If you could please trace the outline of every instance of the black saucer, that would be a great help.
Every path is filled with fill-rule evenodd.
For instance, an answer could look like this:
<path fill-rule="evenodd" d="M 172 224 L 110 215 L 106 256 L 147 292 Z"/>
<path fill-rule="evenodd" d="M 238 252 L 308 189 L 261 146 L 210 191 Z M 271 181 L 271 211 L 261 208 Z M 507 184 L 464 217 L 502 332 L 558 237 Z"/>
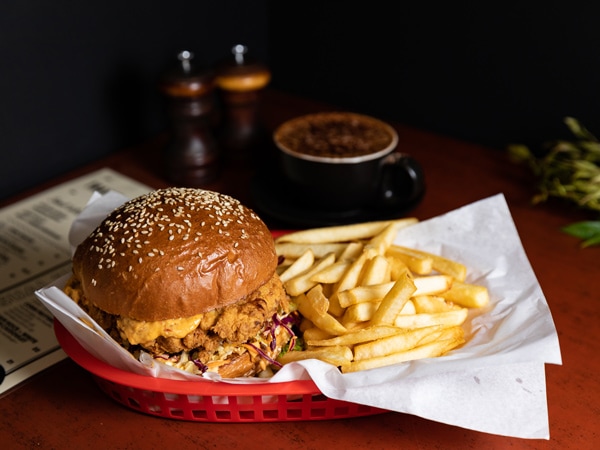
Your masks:
<path fill-rule="evenodd" d="M 387 208 L 370 208 L 335 211 L 323 209 L 310 205 L 305 204 L 298 200 L 298 194 L 288 185 L 286 181 L 275 169 L 264 173 L 259 173 L 252 179 L 252 194 L 255 210 L 269 222 L 268 218 L 275 220 L 278 226 L 285 226 L 293 228 L 308 228 L 337 225 L 380 220 L 389 220 L 402 217 L 412 209 L 420 202 L 421 198 L 408 204 L 395 206 Z"/>

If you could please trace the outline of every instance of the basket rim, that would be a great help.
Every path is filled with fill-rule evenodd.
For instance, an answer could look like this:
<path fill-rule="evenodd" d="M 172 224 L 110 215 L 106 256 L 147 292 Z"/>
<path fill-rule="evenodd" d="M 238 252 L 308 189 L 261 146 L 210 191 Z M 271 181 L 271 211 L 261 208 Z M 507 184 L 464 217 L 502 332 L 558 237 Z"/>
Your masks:
<path fill-rule="evenodd" d="M 58 320 L 54 318 L 54 331 L 59 344 L 65 352 L 74 362 L 93 375 L 120 385 L 143 390 L 185 395 L 240 396 L 283 395 L 291 395 L 304 394 L 317 395 L 322 394 L 313 380 L 300 380 L 281 382 L 272 382 L 245 384 L 230 383 L 207 380 L 199 377 L 198 381 L 163 379 L 128 372 L 110 365 L 98 359 L 87 351 L 83 347 Z"/>

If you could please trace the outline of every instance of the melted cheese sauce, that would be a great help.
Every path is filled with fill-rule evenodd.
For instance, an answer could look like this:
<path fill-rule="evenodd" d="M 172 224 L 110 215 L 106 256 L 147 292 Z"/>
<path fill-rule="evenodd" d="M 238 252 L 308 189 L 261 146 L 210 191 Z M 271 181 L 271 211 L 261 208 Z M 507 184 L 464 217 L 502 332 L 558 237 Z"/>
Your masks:
<path fill-rule="evenodd" d="M 139 321 L 129 318 L 119 317 L 117 320 L 117 326 L 122 337 L 126 339 L 132 344 L 141 344 L 153 341 L 160 336 L 179 338 L 183 338 L 198 327 L 204 315 L 203 313 L 198 315 L 184 318 L 156 321 Z"/>

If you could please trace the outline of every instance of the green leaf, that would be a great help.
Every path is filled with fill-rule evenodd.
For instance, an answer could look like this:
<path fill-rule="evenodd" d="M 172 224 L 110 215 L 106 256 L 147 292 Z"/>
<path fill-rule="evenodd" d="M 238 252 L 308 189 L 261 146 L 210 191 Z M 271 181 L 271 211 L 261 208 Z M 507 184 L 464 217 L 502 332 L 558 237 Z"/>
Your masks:
<path fill-rule="evenodd" d="M 580 245 L 584 248 L 589 247 L 600 244 L 600 233 L 598 233 L 591 238 L 583 241 Z"/>
<path fill-rule="evenodd" d="M 574 135 L 580 139 L 592 141 L 597 141 L 596 137 L 583 126 L 582 126 L 578 120 L 572 117 L 565 117 L 564 122 Z"/>
<path fill-rule="evenodd" d="M 590 239 L 598 235 L 600 236 L 600 221 L 583 221 L 571 224 L 562 228 L 562 231 L 573 236 L 586 240 Z"/>
<path fill-rule="evenodd" d="M 566 233 L 582 240 L 581 247 L 585 248 L 600 244 L 600 221 L 583 221 L 568 225 L 562 228 L 562 231 Z"/>

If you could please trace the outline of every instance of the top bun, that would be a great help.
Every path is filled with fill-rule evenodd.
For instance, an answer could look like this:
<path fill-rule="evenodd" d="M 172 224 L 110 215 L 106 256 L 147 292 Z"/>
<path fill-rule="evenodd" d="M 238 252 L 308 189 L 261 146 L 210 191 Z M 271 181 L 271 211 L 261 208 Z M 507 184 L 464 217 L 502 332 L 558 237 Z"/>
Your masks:
<path fill-rule="evenodd" d="M 129 201 L 113 211 L 76 250 L 73 259 L 73 273 L 80 280 L 85 297 L 104 312 L 144 321 L 153 321 L 189 317 L 236 303 L 268 281 L 274 274 L 277 264 L 277 257 L 272 237 L 267 227 L 254 212 L 229 196 L 206 190 L 187 188 L 168 188 L 154 191 Z"/>

